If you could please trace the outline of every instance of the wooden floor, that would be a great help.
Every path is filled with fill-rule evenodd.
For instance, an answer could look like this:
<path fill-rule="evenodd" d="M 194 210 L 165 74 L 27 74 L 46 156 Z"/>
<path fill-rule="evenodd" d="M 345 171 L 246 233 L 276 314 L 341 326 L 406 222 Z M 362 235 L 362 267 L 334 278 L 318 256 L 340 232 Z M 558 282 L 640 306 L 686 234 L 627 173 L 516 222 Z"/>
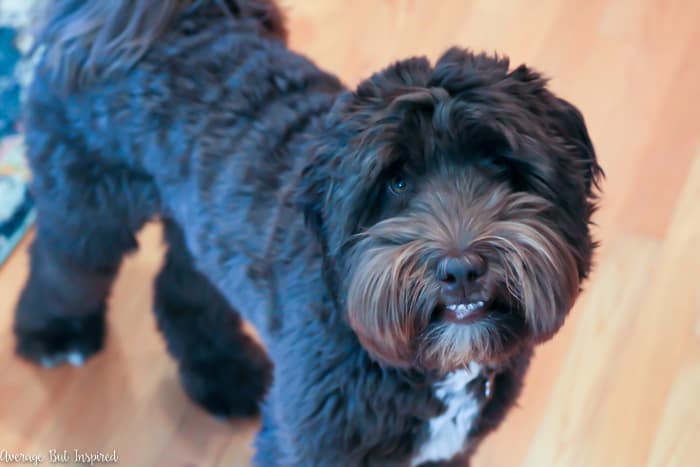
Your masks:
<path fill-rule="evenodd" d="M 586 117 L 601 162 L 608 176 L 596 234 L 602 241 L 596 271 L 562 332 L 539 350 L 520 402 L 500 430 L 486 441 L 475 459 L 474 466 L 580 467 L 700 466 L 700 1 L 659 0 L 495 1 L 368 0 L 349 2 L 338 0 L 287 0 L 292 45 L 352 84 L 397 58 L 424 53 L 434 59 L 445 47 L 456 44 L 509 54 L 514 64 L 525 61 L 550 75 L 553 89 L 579 106 Z M 12 354 L 11 320 L 16 297 L 27 274 L 27 241 L 0 270 L 0 450 L 45 454 L 50 449 L 117 450 L 121 466 L 175 465 L 249 465 L 257 419 L 225 423 L 209 418 L 187 401 L 177 383 L 174 364 L 167 356 L 150 312 L 152 296 L 149 284 L 161 260 L 158 227 L 150 226 L 141 237 L 143 250 L 125 263 L 114 292 L 107 350 L 81 369 L 63 368 L 44 372 L 19 360 Z"/>

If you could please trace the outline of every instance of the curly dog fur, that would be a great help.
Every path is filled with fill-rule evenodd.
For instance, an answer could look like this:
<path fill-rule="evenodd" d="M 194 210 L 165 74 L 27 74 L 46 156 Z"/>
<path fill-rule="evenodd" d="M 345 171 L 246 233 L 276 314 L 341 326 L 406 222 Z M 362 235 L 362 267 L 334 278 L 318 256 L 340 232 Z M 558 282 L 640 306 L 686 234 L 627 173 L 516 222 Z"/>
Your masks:
<path fill-rule="evenodd" d="M 78 364 L 101 348 L 105 332 L 104 317 L 109 290 L 124 255 L 136 249 L 135 233 L 156 215 L 164 221 L 168 254 L 155 286 L 158 323 L 189 395 L 210 411 L 223 415 L 250 414 L 262 407 L 263 426 L 256 440 L 258 466 L 464 465 L 484 435 L 499 424 L 516 399 L 534 347 L 552 336 L 563 322 L 589 272 L 595 244 L 588 231 L 601 172 L 580 111 L 547 90 L 545 79 L 525 65 L 511 70 L 505 58 L 450 48 L 433 66 L 425 57 L 399 61 L 349 91 L 334 77 L 286 47 L 281 11 L 268 0 L 55 0 L 50 5 L 38 33 L 39 62 L 26 107 L 26 136 L 39 218 L 31 256 L 31 273 L 18 305 L 15 327 L 18 353 L 47 366 L 66 362 Z M 256 326 L 266 350 L 242 331 L 242 317 Z"/>

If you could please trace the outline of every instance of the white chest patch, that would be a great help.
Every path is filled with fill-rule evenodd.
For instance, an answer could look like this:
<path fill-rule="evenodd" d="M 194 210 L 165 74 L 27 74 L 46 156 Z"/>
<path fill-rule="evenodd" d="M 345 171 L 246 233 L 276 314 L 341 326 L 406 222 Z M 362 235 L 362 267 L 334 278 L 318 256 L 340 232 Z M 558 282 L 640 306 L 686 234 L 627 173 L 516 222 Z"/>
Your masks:
<path fill-rule="evenodd" d="M 446 406 L 445 412 L 429 421 L 429 437 L 420 448 L 417 455 L 412 459 L 412 465 L 418 465 L 425 462 L 433 461 L 448 460 L 463 451 L 465 440 L 475 418 L 479 412 L 479 402 L 465 389 L 468 383 L 479 376 L 480 365 L 472 362 L 468 368 L 449 373 L 446 378 L 435 385 L 435 394 Z"/>

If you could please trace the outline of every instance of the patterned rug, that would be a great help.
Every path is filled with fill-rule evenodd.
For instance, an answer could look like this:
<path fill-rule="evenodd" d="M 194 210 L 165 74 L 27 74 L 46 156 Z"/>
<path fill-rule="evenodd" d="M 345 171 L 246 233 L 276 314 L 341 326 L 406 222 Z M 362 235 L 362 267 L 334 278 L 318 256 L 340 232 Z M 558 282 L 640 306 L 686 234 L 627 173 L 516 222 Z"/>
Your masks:
<path fill-rule="evenodd" d="M 29 179 L 29 173 L 24 156 L 24 147 L 21 135 L 4 137 L 0 143 L 0 264 L 4 261 L 26 232 L 34 219 L 35 214 L 33 203 L 27 189 L 27 183 Z"/>
<path fill-rule="evenodd" d="M 27 187 L 30 177 L 24 154 L 24 146 L 19 125 L 23 84 L 27 82 L 29 67 L 28 60 L 23 60 L 23 56 L 28 49 L 29 40 L 26 31 L 32 2 L 24 0 L 0 0 L 0 264 L 5 260 L 16 245 L 22 238 L 33 221 L 35 215 L 33 203 Z"/>

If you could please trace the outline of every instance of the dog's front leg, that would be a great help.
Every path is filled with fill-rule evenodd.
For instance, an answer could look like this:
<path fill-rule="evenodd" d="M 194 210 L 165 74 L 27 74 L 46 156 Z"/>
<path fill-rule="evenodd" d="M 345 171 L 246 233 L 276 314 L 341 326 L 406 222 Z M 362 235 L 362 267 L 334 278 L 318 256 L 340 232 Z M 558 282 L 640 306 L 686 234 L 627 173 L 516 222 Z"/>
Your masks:
<path fill-rule="evenodd" d="M 261 466 L 408 466 L 416 437 L 421 425 L 415 411 L 437 410 L 427 392 L 419 391 L 395 370 L 383 369 L 368 357 L 349 328 L 337 323 L 333 325 L 317 319 L 296 327 L 271 348 L 275 365 L 274 382 L 263 408 L 263 427 L 257 438 L 255 464 Z"/>

